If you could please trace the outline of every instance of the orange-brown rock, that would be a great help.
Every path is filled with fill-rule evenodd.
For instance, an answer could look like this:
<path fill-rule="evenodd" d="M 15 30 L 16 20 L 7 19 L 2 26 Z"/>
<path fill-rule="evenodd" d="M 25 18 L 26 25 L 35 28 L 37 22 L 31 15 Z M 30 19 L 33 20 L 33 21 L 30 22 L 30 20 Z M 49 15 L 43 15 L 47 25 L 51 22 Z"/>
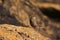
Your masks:
<path fill-rule="evenodd" d="M 51 39 L 42 35 L 37 32 L 32 28 L 29 28 L 28 26 L 28 28 L 20 26 L 18 27 L 13 25 L 3 24 L 1 25 L 0 26 L 0 40 L 51 40 Z"/>
<path fill-rule="evenodd" d="M 0 40 L 60 40 L 60 0 L 54 0 L 56 1 L 50 0 L 36 0 L 38 1 L 34 0 L 0 0 Z"/>

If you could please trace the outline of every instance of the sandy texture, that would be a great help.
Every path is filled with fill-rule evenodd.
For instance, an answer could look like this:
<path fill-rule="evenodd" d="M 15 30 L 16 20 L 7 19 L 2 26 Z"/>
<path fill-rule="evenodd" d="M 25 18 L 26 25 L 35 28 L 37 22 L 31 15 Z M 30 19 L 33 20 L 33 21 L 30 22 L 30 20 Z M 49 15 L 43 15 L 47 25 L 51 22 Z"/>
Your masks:
<path fill-rule="evenodd" d="M 0 40 L 52 40 L 50 38 L 46 37 L 45 37 L 37 32 L 32 28 L 29 28 L 28 26 L 28 28 L 20 26 L 18 27 L 13 25 L 3 24 L 1 25 L 0 26 Z"/>
<path fill-rule="evenodd" d="M 60 40 L 60 0 L 54 0 L 56 1 L 50 0 L 44 0 L 46 1 L 42 0 L 36 0 L 38 1 L 34 0 L 0 0 L 0 40 Z"/>

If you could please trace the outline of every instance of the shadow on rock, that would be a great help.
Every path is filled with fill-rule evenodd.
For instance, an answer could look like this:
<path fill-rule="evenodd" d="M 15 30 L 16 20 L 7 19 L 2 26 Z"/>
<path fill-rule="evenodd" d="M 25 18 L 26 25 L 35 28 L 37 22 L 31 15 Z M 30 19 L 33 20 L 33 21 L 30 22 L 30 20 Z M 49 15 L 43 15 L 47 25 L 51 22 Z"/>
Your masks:
<path fill-rule="evenodd" d="M 26 26 L 22 24 L 23 23 L 18 22 L 16 18 L 15 19 L 14 15 L 10 15 L 10 14 L 9 10 L 6 10 L 1 4 L 0 7 L 0 24 L 9 24 L 19 26 Z"/>

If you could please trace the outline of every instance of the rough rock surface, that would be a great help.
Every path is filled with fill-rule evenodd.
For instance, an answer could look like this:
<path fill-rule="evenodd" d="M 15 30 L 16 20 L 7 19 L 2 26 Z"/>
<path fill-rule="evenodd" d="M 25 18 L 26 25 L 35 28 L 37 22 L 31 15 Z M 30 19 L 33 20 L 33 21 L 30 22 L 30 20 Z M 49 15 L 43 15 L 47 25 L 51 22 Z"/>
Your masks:
<path fill-rule="evenodd" d="M 44 36 L 36 32 L 33 28 L 29 28 L 28 26 L 28 28 L 20 26 L 18 27 L 13 25 L 3 24 L 1 25 L 0 26 L 0 40 L 50 40 L 50 38 Z"/>
<path fill-rule="evenodd" d="M 50 0 L 44 0 L 46 1 L 42 0 L 36 0 L 38 1 L 34 0 L 0 0 L 0 40 L 60 40 L 60 0 L 54 0 L 56 1 Z"/>

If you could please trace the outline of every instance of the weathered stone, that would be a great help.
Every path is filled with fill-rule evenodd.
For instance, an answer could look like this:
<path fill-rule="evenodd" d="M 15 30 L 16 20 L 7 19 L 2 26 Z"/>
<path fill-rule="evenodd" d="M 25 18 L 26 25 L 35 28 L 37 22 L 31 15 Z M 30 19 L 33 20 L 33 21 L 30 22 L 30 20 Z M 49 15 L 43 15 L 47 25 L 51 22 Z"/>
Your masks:
<path fill-rule="evenodd" d="M 40 33 L 42 35 L 51 39 L 51 40 L 59 40 L 60 39 L 60 35 L 59 34 L 60 32 L 59 31 L 60 31 L 60 21 L 58 21 L 58 20 L 60 20 L 60 1 L 59 0 L 56 0 L 56 2 L 52 0 L 51 2 L 50 0 L 46 0 L 44 1 L 44 0 L 41 1 L 39 0 L 36 1 L 36 0 L 0 0 L 0 23 L 2 25 L 3 24 L 15 25 L 11 27 L 12 28 L 12 30 L 9 31 L 6 30 L 10 28 L 8 25 L 6 25 L 7 26 L 6 28 L 7 28 L 7 29 L 5 29 L 4 28 L 2 29 L 2 26 L 1 29 L 2 29 L 1 31 L 1 35 L 5 35 L 5 37 L 7 37 L 7 35 L 10 35 L 10 31 L 14 30 L 14 28 L 16 28 L 17 27 L 17 29 L 16 30 L 20 30 L 19 27 L 22 26 L 23 28 L 22 30 L 27 31 L 29 30 L 32 31 L 33 28 L 37 33 Z M 37 39 L 36 39 L 31 36 L 31 37 L 29 35 L 28 36 L 25 33 L 21 33 L 21 31 L 18 31 L 18 32 L 14 31 L 13 32 L 11 36 L 14 35 L 13 37 L 15 37 L 14 39 L 12 37 L 10 38 L 10 36 L 9 36 L 9 38 L 7 39 L 7 38 L 3 39 L 4 38 L 4 36 L 1 36 L 1 38 L 0 38 L 1 40 L 7 40 L 10 39 L 10 40 L 15 40 L 16 37 L 15 36 L 16 34 L 13 33 L 16 33 L 22 36 L 23 36 L 21 40 L 44 40 L 44 37 L 42 39 L 41 38 L 40 39 L 37 37 Z M 58 19 L 56 22 L 56 18 L 54 18 L 53 16 L 56 16 L 57 18 Z M 28 30 L 26 30 L 27 28 L 31 28 L 32 27 L 32 29 L 28 29 Z M 5 34 L 5 31 L 7 32 L 7 35 Z M 16 39 L 17 40 L 19 39 L 20 40 L 19 37 Z M 45 9 L 47 9 L 48 10 L 48 12 Z M 26 29 L 24 30 L 24 28 L 26 27 Z M 46 40 L 49 40 L 49 39 L 46 39 Z M 51 8 L 50 10 L 49 8 Z M 59 14 L 57 15 L 57 13 Z M 49 14 L 48 16 L 47 14 Z M 3 27 L 5 26 L 3 25 Z M 12 27 L 14 27 L 13 29 Z M 4 31 L 2 31 L 3 29 Z M 33 34 L 31 33 L 31 35 Z M 26 37 L 27 39 L 25 39 Z M 49 15 L 51 15 L 49 16 Z M 15 26 L 17 26 L 15 27 Z M 49 10 L 48 9 L 49 9 Z M 54 9 L 54 10 L 53 9 Z M 45 11 L 44 10 L 45 10 Z M 52 11 L 53 11 L 53 12 Z M 52 16 L 51 16 L 52 15 Z M 57 15 L 57 16 L 56 15 Z M 58 16 L 58 17 L 57 17 Z M 58 22 L 57 21 L 58 21 Z M 8 27 L 9 27 L 9 28 Z M 34 33 L 34 32 L 33 32 Z M 41 36 L 42 37 L 42 36 Z M 30 38 L 29 38 L 30 37 Z M 23 38 L 24 38 L 24 39 Z"/>

